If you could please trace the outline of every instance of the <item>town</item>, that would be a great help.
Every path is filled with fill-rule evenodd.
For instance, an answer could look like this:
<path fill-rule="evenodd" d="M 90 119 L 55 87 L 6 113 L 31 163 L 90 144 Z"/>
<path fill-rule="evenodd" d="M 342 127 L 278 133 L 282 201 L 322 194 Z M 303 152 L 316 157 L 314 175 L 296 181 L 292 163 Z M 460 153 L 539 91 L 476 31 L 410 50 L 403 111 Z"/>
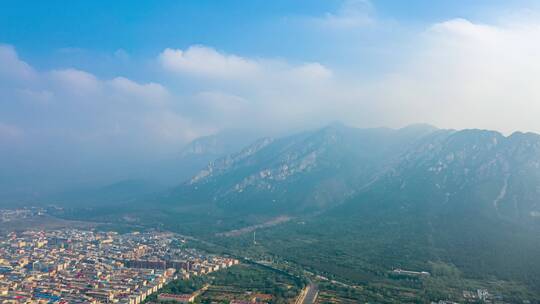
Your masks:
<path fill-rule="evenodd" d="M 194 249 L 183 246 L 185 239 L 175 234 L 163 232 L 152 232 L 119 234 L 115 232 L 97 232 L 88 230 L 62 229 L 61 230 L 12 232 L 0 236 L 0 303 L 119 303 L 136 304 L 144 302 L 149 296 L 155 294 L 169 282 L 179 279 L 187 279 L 191 276 L 204 275 L 239 263 L 237 259 L 205 254 Z M 175 295 L 175 302 L 191 302 L 194 295 Z M 167 294 L 160 294 L 160 299 L 167 299 Z"/>

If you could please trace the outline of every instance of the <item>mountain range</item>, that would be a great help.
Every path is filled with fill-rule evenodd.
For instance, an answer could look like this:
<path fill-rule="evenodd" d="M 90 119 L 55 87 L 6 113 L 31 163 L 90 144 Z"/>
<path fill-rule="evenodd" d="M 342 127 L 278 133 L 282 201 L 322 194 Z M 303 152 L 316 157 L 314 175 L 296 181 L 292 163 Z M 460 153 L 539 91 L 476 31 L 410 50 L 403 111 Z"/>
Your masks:
<path fill-rule="evenodd" d="M 260 232 L 260 237 L 274 253 L 285 256 L 305 265 L 319 268 L 357 281 L 368 280 L 385 269 L 398 266 L 419 269 L 428 268 L 431 263 L 440 261 L 454 265 L 461 271 L 473 277 L 492 277 L 524 281 L 540 287 L 540 175 L 540 134 L 517 132 L 508 136 L 489 130 L 443 130 L 427 125 L 414 125 L 400 129 L 356 129 L 336 123 L 324 128 L 279 138 L 262 138 L 237 151 L 217 158 L 174 188 L 127 203 L 85 211 L 85 217 L 150 225 L 210 237 L 220 233 L 266 223 L 279 218 L 287 218 L 286 222 Z M 204 148 L 195 144 L 188 153 L 197 153 Z M 337 263 L 327 263 L 332 259 L 341 261 Z"/>

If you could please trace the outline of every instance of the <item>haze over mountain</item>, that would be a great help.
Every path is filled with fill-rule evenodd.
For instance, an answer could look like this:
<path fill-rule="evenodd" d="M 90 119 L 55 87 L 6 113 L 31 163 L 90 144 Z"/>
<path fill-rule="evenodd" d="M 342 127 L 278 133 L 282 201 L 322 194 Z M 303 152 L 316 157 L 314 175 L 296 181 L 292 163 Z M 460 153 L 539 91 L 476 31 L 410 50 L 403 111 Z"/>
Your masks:
<path fill-rule="evenodd" d="M 4 196 L 0 196 L 0 200 L 14 204 L 50 202 L 74 206 L 89 205 L 103 205 L 133 200 L 142 196 L 165 190 L 180 183 L 194 175 L 211 161 L 239 149 L 257 137 L 254 133 L 238 130 L 233 130 L 195 139 L 186 145 L 174 155 L 150 162 L 140 162 L 136 167 L 128 166 L 120 169 L 116 167 L 117 173 L 103 178 L 86 180 L 82 182 L 60 182 L 47 187 L 47 183 L 43 183 L 39 186 L 33 186 L 34 191 L 28 193 L 28 189 L 19 189 L 10 193 L 9 189 L 3 189 Z M 32 185 L 37 181 L 30 179 L 27 184 Z"/>
<path fill-rule="evenodd" d="M 189 163 L 195 163 L 191 157 L 198 157 L 202 163 L 206 158 L 216 158 L 197 169 L 186 171 L 184 181 L 179 180 L 176 187 L 159 197 L 158 201 L 175 206 L 204 206 L 204 213 L 259 214 L 268 218 L 280 214 L 303 214 L 329 209 L 349 199 L 382 187 L 389 191 L 385 196 L 398 195 L 401 204 L 408 204 L 407 196 L 416 201 L 425 196 L 432 200 L 426 207 L 464 208 L 468 211 L 520 224 L 537 223 L 540 205 L 536 197 L 540 188 L 540 136 L 533 133 L 516 133 L 506 136 L 494 131 L 480 130 L 440 130 L 427 125 L 414 125 L 400 129 L 357 129 L 338 124 L 334 124 L 324 128 L 279 138 L 262 138 L 232 153 L 219 157 L 227 151 L 218 143 L 218 137 L 206 137 L 195 141 L 182 152 L 182 157 L 189 157 Z"/>
<path fill-rule="evenodd" d="M 266 210 L 259 213 L 275 214 L 281 212 L 298 212 L 326 208 L 338 203 L 374 179 L 384 167 L 413 141 L 432 130 L 430 126 L 415 126 L 398 130 L 384 129 L 369 129 L 363 130 L 351 128 L 339 124 L 335 124 L 316 131 L 305 132 L 279 139 L 263 138 L 239 152 L 212 162 L 184 185 L 179 187 L 174 195 L 210 195 L 207 200 L 217 203 L 225 208 L 231 208 L 243 212 L 250 213 L 252 208 L 256 210 Z"/>
<path fill-rule="evenodd" d="M 398 128 L 420 121 L 446 128 L 487 128 L 509 135 L 517 130 L 539 132 L 539 90 L 530 81 L 538 78 L 538 3 L 530 0 L 503 1 L 493 0 L 431 2 L 426 0 L 411 0 L 406 7 L 399 1 L 334 0 L 295 1 L 275 0 L 250 3 L 179 2 L 169 0 L 157 7 L 147 3 L 65 3 L 21 5 L 3 5 L 0 10 L 0 197 L 3 204 L 15 200 L 31 201 L 43 195 L 76 188 L 97 188 L 123 180 L 160 178 L 160 172 L 174 179 L 166 170 L 175 163 L 175 156 L 194 139 L 233 130 L 248 130 L 261 136 L 278 136 L 315 128 L 333 121 L 342 121 L 350 125 L 365 128 L 384 126 Z"/>

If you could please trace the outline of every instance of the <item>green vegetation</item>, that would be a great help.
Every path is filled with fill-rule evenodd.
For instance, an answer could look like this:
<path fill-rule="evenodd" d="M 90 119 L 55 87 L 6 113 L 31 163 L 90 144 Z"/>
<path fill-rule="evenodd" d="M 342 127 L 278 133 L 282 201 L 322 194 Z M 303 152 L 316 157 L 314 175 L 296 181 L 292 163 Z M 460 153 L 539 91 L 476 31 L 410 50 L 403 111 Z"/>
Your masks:
<path fill-rule="evenodd" d="M 144 302 L 153 302 L 157 301 L 157 294 L 160 293 L 179 294 L 183 294 L 192 293 L 202 288 L 205 284 L 209 282 L 209 278 L 204 276 L 194 276 L 187 280 L 178 279 L 170 282 L 166 285 L 157 293 L 150 295 Z"/>
<path fill-rule="evenodd" d="M 218 272 L 212 275 L 212 285 L 202 297 L 204 299 L 229 299 L 233 298 L 240 299 L 249 299 L 256 294 L 260 294 L 271 295 L 270 303 L 288 303 L 288 300 L 296 297 L 302 287 L 298 281 L 287 275 L 265 267 L 251 264 L 242 264 L 226 270 Z"/>
<path fill-rule="evenodd" d="M 330 301 L 337 298 L 344 303 L 372 302 L 379 303 L 419 303 L 442 300 L 464 301 L 463 291 L 476 292 L 477 289 L 487 289 L 492 295 L 511 303 L 529 300 L 533 303 L 540 297 L 531 286 L 515 280 L 500 280 L 493 276 L 475 277 L 452 264 L 435 258 L 427 243 L 412 241 L 417 245 L 426 244 L 426 247 L 410 248 L 394 248 L 382 241 L 392 242 L 391 232 L 380 234 L 379 242 L 366 240 L 367 234 L 351 233 L 340 236 L 336 233 L 349 226 L 344 225 L 339 229 L 334 230 L 332 225 L 321 225 L 319 230 L 309 225 L 309 234 L 305 229 L 308 224 L 295 222 L 257 232 L 257 246 L 252 243 L 251 234 L 233 238 L 214 238 L 213 241 L 222 245 L 206 245 L 207 250 L 224 251 L 242 256 L 250 256 L 256 259 L 273 261 L 275 267 L 286 268 L 290 272 L 306 270 L 312 273 L 307 275 L 319 284 L 321 299 Z M 430 276 L 411 276 L 397 275 L 392 272 L 394 266 L 409 270 L 430 272 Z M 329 279 L 324 281 L 316 274 Z M 331 283 L 332 279 L 343 283 Z M 389 251 L 382 250 L 386 245 Z M 295 230 L 291 225 L 299 226 Z M 405 254 L 409 249 L 411 253 Z"/>
<path fill-rule="evenodd" d="M 208 275 L 200 276 L 194 276 L 187 280 L 176 280 L 171 282 L 162 288 L 159 293 L 183 294 L 195 292 L 202 289 L 206 285 L 208 286 L 206 291 L 196 298 L 196 303 L 229 303 L 229 301 L 234 299 L 241 300 L 250 300 L 256 297 L 263 298 L 268 302 L 274 304 L 284 304 L 295 298 L 303 287 L 302 282 L 296 278 L 285 273 L 261 265 L 251 264 L 240 264 Z M 157 301 L 157 294 L 153 294 L 145 301 Z"/>
<path fill-rule="evenodd" d="M 179 279 L 171 282 L 165 286 L 160 291 L 160 293 L 181 294 L 192 293 L 202 288 L 205 284 L 209 282 L 209 278 L 202 276 L 194 276 L 187 280 Z"/>

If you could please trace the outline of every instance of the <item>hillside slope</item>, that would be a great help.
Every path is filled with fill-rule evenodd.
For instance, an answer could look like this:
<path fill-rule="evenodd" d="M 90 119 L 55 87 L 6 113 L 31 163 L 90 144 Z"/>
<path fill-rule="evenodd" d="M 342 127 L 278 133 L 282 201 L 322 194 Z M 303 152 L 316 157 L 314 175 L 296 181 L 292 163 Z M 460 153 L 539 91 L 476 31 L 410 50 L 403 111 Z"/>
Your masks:
<path fill-rule="evenodd" d="M 259 238 L 274 252 L 306 265 L 358 281 L 370 281 L 394 267 L 400 267 L 419 270 L 429 270 L 432 262 L 441 262 L 456 266 L 467 276 L 486 280 L 501 279 L 522 281 L 534 288 L 540 286 L 540 220 L 540 135 L 518 133 L 505 137 L 496 132 L 477 130 L 466 130 L 457 132 L 435 132 L 423 138 L 403 154 L 395 164 L 389 167 L 371 184 L 346 202 L 320 215 L 285 225 L 260 233 Z"/>
<path fill-rule="evenodd" d="M 340 125 L 333 125 L 322 129 L 279 139 L 263 138 L 239 152 L 216 160 L 184 184 L 178 187 L 169 194 L 167 201 L 171 204 L 185 206 L 190 205 L 205 206 L 207 212 L 220 211 L 227 214 L 269 217 L 283 214 L 296 215 L 317 212 L 339 204 L 376 178 L 379 174 L 416 140 L 435 130 L 429 126 L 416 126 L 398 130 L 384 129 L 355 129 Z"/>

